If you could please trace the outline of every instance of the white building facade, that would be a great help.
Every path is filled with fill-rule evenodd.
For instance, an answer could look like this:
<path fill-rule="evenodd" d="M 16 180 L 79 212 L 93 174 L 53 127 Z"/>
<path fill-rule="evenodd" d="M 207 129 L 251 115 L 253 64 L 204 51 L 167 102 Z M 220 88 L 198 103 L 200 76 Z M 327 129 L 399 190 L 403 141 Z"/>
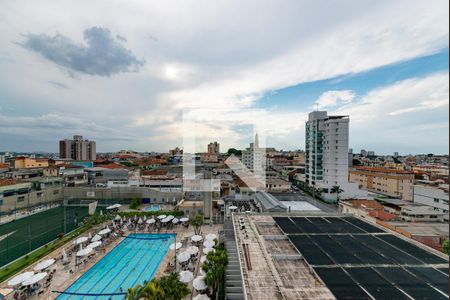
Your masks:
<path fill-rule="evenodd" d="M 413 190 L 413 202 L 417 204 L 421 204 L 433 207 L 434 211 L 444 213 L 444 220 L 449 221 L 449 200 L 448 185 L 446 188 L 442 188 L 429 186 L 418 185 L 414 185 Z"/>
<path fill-rule="evenodd" d="M 260 148 L 259 145 L 258 133 L 255 136 L 255 141 L 252 143 L 250 143 L 250 147 L 243 151 L 242 152 L 242 162 L 249 170 L 253 172 L 255 177 L 265 177 L 266 163 L 266 153 L 265 148 Z"/>
<path fill-rule="evenodd" d="M 323 198 L 333 201 L 337 199 L 337 193 L 330 193 L 333 187 L 338 186 L 344 191 L 338 195 L 341 199 L 356 198 L 362 198 L 367 196 L 366 192 L 359 190 L 356 184 L 348 182 L 348 169 L 349 157 L 348 153 L 349 137 L 349 116 L 328 116 L 326 111 L 315 111 L 310 113 L 305 128 L 305 159 L 306 169 L 305 171 L 306 183 L 311 186 L 321 189 Z"/>

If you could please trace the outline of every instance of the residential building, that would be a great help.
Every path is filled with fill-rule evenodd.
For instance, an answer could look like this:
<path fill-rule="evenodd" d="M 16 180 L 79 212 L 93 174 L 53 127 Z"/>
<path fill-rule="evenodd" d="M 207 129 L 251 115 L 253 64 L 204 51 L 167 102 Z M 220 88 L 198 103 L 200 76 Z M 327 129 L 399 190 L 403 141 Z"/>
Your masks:
<path fill-rule="evenodd" d="M 247 168 L 253 172 L 256 177 L 263 177 L 266 175 L 264 174 L 266 167 L 266 161 L 265 148 L 260 148 L 259 143 L 258 135 L 256 132 L 254 142 L 250 143 L 249 147 L 242 151 L 242 162 Z"/>
<path fill-rule="evenodd" d="M 444 213 L 444 220 L 449 221 L 449 192 L 448 185 L 435 186 L 415 185 L 413 187 L 413 199 L 414 203 L 419 204 L 426 205 L 432 207 L 435 211 Z"/>
<path fill-rule="evenodd" d="M 277 178 L 267 178 L 266 181 L 266 190 L 269 192 L 287 192 L 291 191 L 291 183 L 287 181 Z"/>
<path fill-rule="evenodd" d="M 4 164 L 6 161 L 6 156 L 4 155 L 0 155 L 0 164 Z"/>
<path fill-rule="evenodd" d="M 348 182 L 348 151 L 349 129 L 349 116 L 328 116 L 326 111 L 315 111 L 310 113 L 305 129 L 305 143 L 306 171 L 305 169 L 306 184 L 321 189 L 323 198 L 331 201 L 336 200 L 337 196 L 332 193 L 333 187 L 338 185 L 342 191 L 341 199 L 350 198 L 360 198 L 367 195 L 358 189 L 357 185 Z"/>
<path fill-rule="evenodd" d="M 359 187 L 374 192 L 408 201 L 412 201 L 413 195 L 414 174 L 409 171 L 390 169 L 379 167 L 354 167 L 349 172 L 349 181 L 357 183 Z"/>
<path fill-rule="evenodd" d="M 169 150 L 169 154 L 173 156 L 178 156 L 183 154 L 183 150 L 181 148 L 177 147 L 171 150 Z"/>
<path fill-rule="evenodd" d="M 59 141 L 59 157 L 62 158 L 78 160 L 92 160 L 90 161 L 96 160 L 96 141 L 83 140 L 83 137 L 80 135 L 74 135 L 72 140 L 67 139 Z"/>
<path fill-rule="evenodd" d="M 365 149 L 361 149 L 360 151 L 360 155 L 363 156 L 367 156 L 367 151 Z"/>
<path fill-rule="evenodd" d="M 15 169 L 36 168 L 41 168 L 46 167 L 50 164 L 49 163 L 48 159 L 44 158 L 33 158 L 21 156 L 14 158 L 14 167 Z"/>
<path fill-rule="evenodd" d="M 219 143 L 215 141 L 216 142 L 212 142 L 208 144 L 208 154 L 215 155 L 219 155 L 220 151 L 220 147 Z"/>
<path fill-rule="evenodd" d="M 401 207 L 400 218 L 405 221 L 416 222 L 436 222 L 443 221 L 445 213 L 436 211 L 432 207 L 425 205 L 405 205 Z"/>

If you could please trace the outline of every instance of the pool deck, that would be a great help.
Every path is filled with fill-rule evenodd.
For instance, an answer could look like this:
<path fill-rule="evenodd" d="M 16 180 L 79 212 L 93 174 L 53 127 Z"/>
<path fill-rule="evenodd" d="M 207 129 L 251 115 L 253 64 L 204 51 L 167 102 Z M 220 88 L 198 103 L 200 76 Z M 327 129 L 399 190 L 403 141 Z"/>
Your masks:
<path fill-rule="evenodd" d="M 105 248 L 95 251 L 95 255 L 83 266 L 75 268 L 75 257 L 69 257 L 70 263 L 64 267 L 60 259 L 47 270 L 56 270 L 49 286 L 43 294 L 39 295 L 33 294 L 30 299 L 56 299 L 59 294 L 50 291 L 64 291 L 74 282 L 78 279 L 96 263 L 100 260 L 125 238 L 123 237 L 117 237 L 110 242 Z M 194 229 L 191 225 L 187 228 L 180 226 L 169 230 L 162 229 L 159 234 L 170 233 L 177 233 L 176 240 L 183 243 L 183 248 L 178 251 L 183 251 L 186 245 L 191 245 L 191 236 L 194 235 Z M 174 250 L 169 250 L 160 264 L 155 274 L 155 279 L 167 274 L 166 269 L 169 262 L 173 261 L 174 255 Z M 63 247 L 67 249 L 73 247 L 73 240 L 39 260 L 42 261 L 51 258 L 60 258 Z M 203 236 L 209 233 L 217 233 L 223 229 L 223 225 L 204 225 L 201 229 Z M 125 235 L 133 233 L 154 234 L 159 232 L 153 231 L 131 231 L 125 230 Z M 104 225 L 100 225 L 90 230 L 92 236 L 104 227 Z M 188 286 L 193 292 L 185 298 L 190 299 L 196 295 L 191 282 Z M 199 270 L 199 259 L 197 262 L 194 274 L 194 279 Z M 35 264 L 20 272 L 32 271 Z M 7 286 L 7 282 L 2 282 L 0 287 Z M 90 232 L 86 232 L 81 236 L 87 236 Z M 200 254 L 203 249 L 199 247 Z M 74 273 L 70 273 L 72 269 Z"/>

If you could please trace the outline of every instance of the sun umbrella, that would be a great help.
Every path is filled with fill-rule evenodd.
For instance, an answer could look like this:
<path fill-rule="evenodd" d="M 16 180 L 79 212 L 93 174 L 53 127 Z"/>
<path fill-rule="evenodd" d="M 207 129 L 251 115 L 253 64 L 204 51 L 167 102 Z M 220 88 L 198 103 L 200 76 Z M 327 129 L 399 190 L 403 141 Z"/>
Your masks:
<path fill-rule="evenodd" d="M 105 208 L 108 210 L 111 210 L 116 208 L 115 205 L 112 205 Z"/>
<path fill-rule="evenodd" d="M 178 242 L 177 241 L 176 245 L 174 244 L 176 243 L 172 243 L 169 248 L 171 249 L 169 250 L 174 250 L 175 248 L 176 247 L 177 250 L 181 248 L 182 247 L 182 243 Z"/>
<path fill-rule="evenodd" d="M 103 215 L 103 212 L 104 211 L 100 210 L 100 215 Z"/>
<path fill-rule="evenodd" d="M 137 215 L 134 215 L 134 221 L 138 220 L 137 219 Z"/>
<path fill-rule="evenodd" d="M 203 252 L 204 254 L 208 254 L 210 252 L 215 250 L 212 248 L 203 248 Z"/>
<path fill-rule="evenodd" d="M 194 277 L 192 272 L 190 271 L 181 271 L 180 274 L 179 280 L 184 283 L 189 283 L 193 278 Z"/>
<path fill-rule="evenodd" d="M 88 239 L 92 239 L 92 235 L 90 231 L 88 234 Z"/>
<path fill-rule="evenodd" d="M 153 219 L 149 219 L 145 222 L 148 224 L 152 224 L 155 223 L 155 219 L 151 218 Z"/>
<path fill-rule="evenodd" d="M 194 246 L 191 246 L 187 248 L 186 251 L 192 255 L 193 255 L 197 254 L 199 250 L 198 247 Z"/>
<path fill-rule="evenodd" d="M 165 218 L 168 219 L 170 221 L 174 219 L 174 216 L 170 215 L 169 215 Z"/>
<path fill-rule="evenodd" d="M 178 218 L 174 218 L 172 221 L 173 224 L 178 224 L 179 223 L 179 219 Z"/>
<path fill-rule="evenodd" d="M 62 254 L 62 261 L 65 262 L 63 263 L 68 262 L 68 257 L 66 252 L 65 249 L 63 249 Z"/>
<path fill-rule="evenodd" d="M 31 285 L 36 283 L 40 281 L 46 277 L 47 275 L 47 273 L 46 272 L 42 272 L 40 273 L 35 274 L 21 283 L 23 284 L 21 285 L 26 286 Z"/>
<path fill-rule="evenodd" d="M 34 275 L 34 272 L 25 272 L 23 273 L 18 275 L 14 277 L 10 280 L 8 281 L 8 285 L 11 286 L 15 286 L 19 284 L 20 284 L 26 280 L 30 278 Z"/>
<path fill-rule="evenodd" d="M 206 294 L 199 294 L 192 299 L 193 300 L 210 300 L 210 296 L 209 298 Z"/>
<path fill-rule="evenodd" d="M 167 216 L 163 214 L 164 215 L 160 215 L 156 217 L 161 220 L 162 219 L 166 218 Z"/>
<path fill-rule="evenodd" d="M 98 232 L 99 235 L 104 235 L 109 233 L 112 231 L 108 228 L 106 229 L 104 229 Z"/>
<path fill-rule="evenodd" d="M 188 217 L 184 217 L 180 219 L 181 222 L 185 222 L 189 221 L 189 218 Z"/>
<path fill-rule="evenodd" d="M 126 216 L 124 216 L 123 221 L 126 222 L 127 220 Z"/>
<path fill-rule="evenodd" d="M 96 234 L 91 240 L 91 242 L 96 242 L 101 240 L 102 238 L 100 235 Z"/>
<path fill-rule="evenodd" d="M 193 287 L 198 291 L 205 290 L 207 287 L 206 283 L 204 281 L 204 276 L 199 276 L 195 278 L 193 282 Z"/>
<path fill-rule="evenodd" d="M 202 240 L 203 239 L 201 235 L 193 235 L 191 238 L 192 241 L 194 242 L 198 242 Z"/>
<path fill-rule="evenodd" d="M 233 205 L 228 207 L 230 208 L 228 209 L 232 210 L 236 210 L 238 207 Z"/>
<path fill-rule="evenodd" d="M 185 262 L 189 260 L 191 256 L 190 253 L 189 253 L 185 251 L 186 252 L 181 252 L 178 256 L 178 258 L 177 258 L 179 262 Z"/>
<path fill-rule="evenodd" d="M 140 224 L 144 223 L 142 222 L 144 221 L 140 218 L 139 218 L 137 223 Z"/>
<path fill-rule="evenodd" d="M 115 206 L 114 204 L 115 208 L 119 208 L 123 205 L 119 204 L 115 204 Z"/>
<path fill-rule="evenodd" d="M 213 233 L 210 233 L 206 235 L 205 238 L 207 240 L 212 240 L 217 239 L 217 235 Z"/>
<path fill-rule="evenodd" d="M 43 270 L 47 268 L 53 264 L 55 263 L 55 259 L 48 259 L 39 263 L 33 268 L 35 271 L 39 271 Z"/>
<path fill-rule="evenodd" d="M 95 241 L 97 242 L 93 242 L 87 245 L 87 247 L 94 249 L 95 248 L 101 245 L 102 243 L 99 241 Z"/>
<path fill-rule="evenodd" d="M 73 242 L 77 245 L 80 244 L 81 244 L 87 241 L 88 239 L 88 237 L 81 237 L 77 239 Z"/>
<path fill-rule="evenodd" d="M 93 249 L 88 247 L 83 249 L 82 249 L 77 252 L 76 255 L 77 256 L 79 257 L 89 255 L 93 250 Z"/>
<path fill-rule="evenodd" d="M 145 215 L 144 214 L 143 220 L 146 221 L 147 220 L 147 216 Z"/>
<path fill-rule="evenodd" d="M 116 215 L 115 220 L 116 221 L 120 221 L 122 219 L 120 215 Z"/>
<path fill-rule="evenodd" d="M 170 221 L 168 218 L 165 218 L 161 220 L 162 223 L 166 223 Z"/>
<path fill-rule="evenodd" d="M 213 248 L 215 246 L 215 242 L 211 240 L 206 240 L 203 244 L 204 247 L 207 248 Z"/>
<path fill-rule="evenodd" d="M 205 276 L 206 274 L 206 272 L 201 268 L 200 267 L 199 272 L 201 276 Z"/>
<path fill-rule="evenodd" d="M 204 255 L 200 258 L 200 262 L 203 263 L 205 263 L 207 261 L 207 257 L 208 256 Z"/>

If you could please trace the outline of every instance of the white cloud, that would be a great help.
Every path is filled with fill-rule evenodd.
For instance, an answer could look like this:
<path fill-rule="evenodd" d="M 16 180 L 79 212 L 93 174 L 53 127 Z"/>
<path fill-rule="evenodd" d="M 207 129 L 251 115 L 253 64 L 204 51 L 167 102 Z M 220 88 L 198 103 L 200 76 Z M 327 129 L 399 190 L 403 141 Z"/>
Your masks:
<path fill-rule="evenodd" d="M 131 130 L 141 140 L 128 145 L 141 150 L 151 149 L 165 151 L 170 143 L 162 140 L 178 136 L 168 129 L 181 119 L 181 110 L 189 107 L 240 109 L 254 107 L 260 97 L 266 93 L 285 87 L 346 74 L 352 74 L 432 53 L 448 46 L 448 1 L 429 2 L 400 0 L 396 1 L 334 1 L 327 3 L 326 9 L 321 1 L 288 1 L 280 5 L 279 1 L 199 1 L 161 1 L 157 2 L 129 1 L 112 5 L 109 1 L 67 1 L 62 4 L 43 0 L 37 5 L 30 5 L 28 1 L 19 0 L 0 3 L 0 31 L 4 41 L 20 41 L 23 35 L 46 33 L 52 35 L 58 32 L 73 41 L 81 41 L 83 29 L 100 26 L 126 38 L 126 47 L 137 57 L 147 62 L 138 73 L 120 73 L 110 78 L 98 77 L 82 74 L 77 78 L 70 78 L 55 65 L 39 58 L 13 43 L 0 43 L 0 56 L 12 58 L 13 62 L 0 61 L 0 87 L 3 107 L 15 106 L 24 115 L 46 115 L 55 111 L 75 115 L 85 124 L 95 123 L 108 128 Z M 269 110 L 264 114 L 267 122 L 279 136 L 286 136 L 285 144 L 302 145 L 303 112 L 282 112 Z M 236 135 L 236 142 L 244 135 L 231 128 L 223 137 Z M 400 111 L 409 108 L 409 104 L 403 103 L 389 111 Z M 334 100 L 339 104 L 350 101 L 348 96 L 341 97 Z M 430 99 L 425 98 L 415 104 L 420 109 L 432 104 L 419 104 Z M 58 82 L 70 88 L 56 88 L 48 82 Z M 295 127 L 290 133 L 289 126 Z"/>
<path fill-rule="evenodd" d="M 315 103 L 318 107 L 320 109 L 331 107 L 341 104 L 346 104 L 350 102 L 355 98 L 356 94 L 351 90 L 337 90 L 333 91 L 329 91 L 322 93 L 316 101 Z"/>

